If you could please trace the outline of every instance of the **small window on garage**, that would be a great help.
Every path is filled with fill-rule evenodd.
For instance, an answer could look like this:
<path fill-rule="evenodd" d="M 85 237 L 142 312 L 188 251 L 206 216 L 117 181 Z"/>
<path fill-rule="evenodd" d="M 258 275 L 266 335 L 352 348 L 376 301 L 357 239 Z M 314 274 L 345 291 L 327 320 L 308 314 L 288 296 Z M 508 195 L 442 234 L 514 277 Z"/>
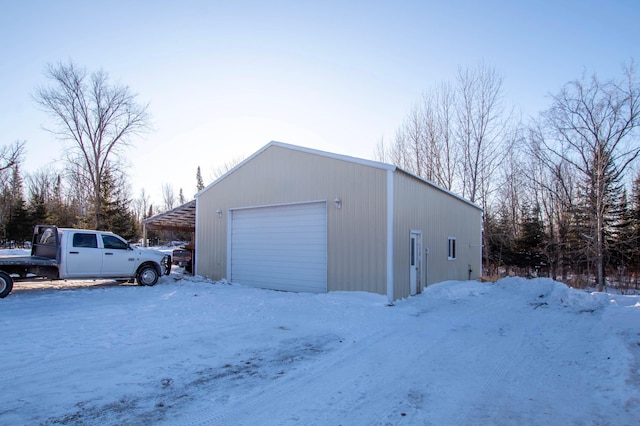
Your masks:
<path fill-rule="evenodd" d="M 75 233 L 73 237 L 73 247 L 93 248 L 97 248 L 97 241 L 96 234 L 90 233 Z"/>
<path fill-rule="evenodd" d="M 456 258 L 456 238 L 454 237 L 449 237 L 448 240 L 448 260 L 455 260 Z"/>

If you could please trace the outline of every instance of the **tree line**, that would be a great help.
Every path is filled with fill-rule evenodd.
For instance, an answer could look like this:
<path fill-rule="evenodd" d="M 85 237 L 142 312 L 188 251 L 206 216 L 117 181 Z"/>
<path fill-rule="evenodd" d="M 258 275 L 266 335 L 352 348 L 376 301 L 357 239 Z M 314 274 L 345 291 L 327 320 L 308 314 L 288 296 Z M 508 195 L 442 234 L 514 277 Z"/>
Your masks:
<path fill-rule="evenodd" d="M 482 64 L 474 68 L 459 68 L 454 80 L 444 82 L 427 91 L 406 115 L 391 144 L 378 143 L 376 159 L 395 164 L 448 190 L 459 194 L 483 208 L 483 260 L 485 276 L 497 276 L 507 274 L 547 276 L 579 286 L 596 285 L 601 291 L 606 285 L 637 286 L 640 267 L 640 175 L 638 171 L 640 110 L 640 89 L 633 65 L 624 68 L 620 77 L 604 80 L 595 75 L 585 75 L 564 85 L 551 99 L 549 107 L 526 122 L 517 116 L 504 97 L 503 78 L 495 69 Z"/>
<path fill-rule="evenodd" d="M 578 286 L 595 284 L 601 288 L 612 283 L 637 286 L 640 267 L 640 174 L 638 170 L 640 110 L 639 86 L 633 65 L 625 67 L 617 78 L 604 79 L 585 74 L 563 86 L 550 100 L 549 107 L 534 118 L 522 120 L 504 96 L 503 78 L 494 68 L 482 64 L 468 68 L 460 67 L 452 80 L 444 81 L 425 92 L 403 119 L 391 143 L 380 142 L 376 148 L 375 159 L 394 164 L 483 207 L 483 263 L 485 277 L 509 274 L 549 276 Z M 181 189 L 177 197 L 169 185 L 162 186 L 164 205 L 155 211 L 144 189 L 136 199 L 131 198 L 122 155 L 135 137 L 150 130 L 148 109 L 128 87 L 112 83 L 104 71 L 90 73 L 72 62 L 49 65 L 46 72 L 50 85 L 36 88 L 33 101 L 52 117 L 50 132 L 65 145 L 63 169 L 44 168 L 23 178 L 21 170 L 25 141 L 0 148 L 0 241 L 28 240 L 35 223 L 52 223 L 63 226 L 111 230 L 132 240 L 140 237 L 142 219 L 186 202 Z M 201 172 L 197 169 L 196 190 L 204 188 Z M 240 161 L 235 160 L 216 173 L 220 175 Z"/>

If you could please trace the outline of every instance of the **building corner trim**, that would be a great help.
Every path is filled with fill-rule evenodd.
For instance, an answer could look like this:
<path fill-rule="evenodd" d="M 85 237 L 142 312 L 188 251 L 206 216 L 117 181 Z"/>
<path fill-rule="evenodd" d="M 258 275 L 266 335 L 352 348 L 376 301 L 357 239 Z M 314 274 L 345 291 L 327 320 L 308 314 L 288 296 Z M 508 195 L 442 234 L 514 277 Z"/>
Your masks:
<path fill-rule="evenodd" d="M 386 232 L 387 236 L 386 240 L 386 286 L 388 302 L 392 305 L 394 300 L 394 248 L 394 187 L 393 170 L 387 170 L 387 217 Z"/>
<path fill-rule="evenodd" d="M 197 256 L 198 250 L 195 250 L 195 248 L 199 247 L 198 227 L 199 207 L 199 203 L 196 197 L 195 214 L 194 234 L 193 237 L 194 249 L 192 255 L 192 270 L 191 272 L 193 276 L 198 276 Z"/>

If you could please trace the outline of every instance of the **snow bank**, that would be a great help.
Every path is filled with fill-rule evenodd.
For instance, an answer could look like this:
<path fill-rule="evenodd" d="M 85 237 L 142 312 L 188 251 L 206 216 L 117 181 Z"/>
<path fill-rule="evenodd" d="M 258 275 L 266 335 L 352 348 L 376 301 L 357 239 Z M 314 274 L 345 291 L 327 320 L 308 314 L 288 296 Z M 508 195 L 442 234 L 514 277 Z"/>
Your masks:
<path fill-rule="evenodd" d="M 507 290 L 512 290 L 523 296 L 528 303 L 535 307 L 561 307 L 576 313 L 591 313 L 601 310 L 611 303 L 612 299 L 611 295 L 604 293 L 588 292 L 571 288 L 565 284 L 548 278 L 528 279 L 516 277 L 509 277 L 497 281 L 496 285 Z"/>

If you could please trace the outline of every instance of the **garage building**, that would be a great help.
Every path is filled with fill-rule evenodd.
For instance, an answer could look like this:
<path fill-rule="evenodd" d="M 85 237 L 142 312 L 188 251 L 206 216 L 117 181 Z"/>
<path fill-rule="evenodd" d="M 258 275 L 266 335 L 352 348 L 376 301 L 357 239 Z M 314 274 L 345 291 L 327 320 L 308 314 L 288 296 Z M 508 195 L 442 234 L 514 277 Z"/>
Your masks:
<path fill-rule="evenodd" d="M 329 291 L 366 291 L 387 295 L 390 302 L 419 293 L 427 285 L 447 280 L 477 279 L 481 274 L 481 233 L 482 211 L 479 207 L 425 180 L 391 165 L 272 141 L 196 195 L 196 252 L 195 273 L 214 280 L 225 279 L 231 282 L 269 289 L 321 293 Z"/>

